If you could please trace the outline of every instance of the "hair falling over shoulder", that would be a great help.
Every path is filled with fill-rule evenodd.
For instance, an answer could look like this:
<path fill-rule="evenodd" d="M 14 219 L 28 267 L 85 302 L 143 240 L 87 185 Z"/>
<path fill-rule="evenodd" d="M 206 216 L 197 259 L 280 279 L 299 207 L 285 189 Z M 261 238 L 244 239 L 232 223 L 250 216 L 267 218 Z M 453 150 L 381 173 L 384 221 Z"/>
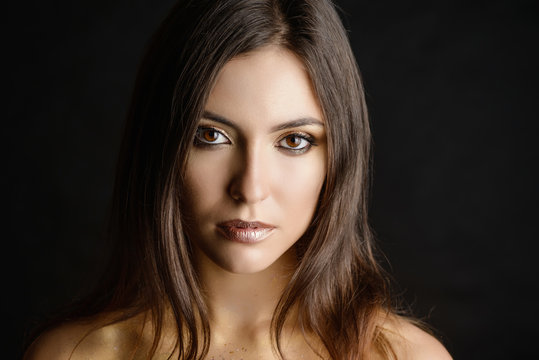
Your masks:
<path fill-rule="evenodd" d="M 376 260 L 371 231 L 367 220 L 370 153 L 370 130 L 362 85 L 357 66 L 340 18 L 330 0 L 180 0 L 171 11 L 151 40 L 140 68 L 127 119 L 116 178 L 110 229 L 110 236 L 115 246 L 106 279 L 72 317 L 83 317 L 105 312 L 122 313 L 112 321 L 120 321 L 149 311 L 155 330 L 150 356 L 156 350 L 162 334 L 166 314 L 174 314 L 178 339 L 178 359 L 202 359 L 208 350 L 210 335 L 208 312 L 192 261 L 190 245 L 184 234 L 181 209 L 183 172 L 185 168 L 186 156 L 209 93 L 221 68 L 234 57 L 268 45 L 282 46 L 296 54 L 308 72 L 326 120 L 328 143 L 328 173 L 311 226 L 297 243 L 298 265 L 274 313 L 271 329 L 275 348 L 282 354 L 281 339 L 282 329 L 292 310 L 296 309 L 302 329 L 315 335 L 331 359 L 360 359 L 375 351 L 391 358 L 391 347 L 377 326 L 377 319 L 392 310 L 386 277 Z"/>

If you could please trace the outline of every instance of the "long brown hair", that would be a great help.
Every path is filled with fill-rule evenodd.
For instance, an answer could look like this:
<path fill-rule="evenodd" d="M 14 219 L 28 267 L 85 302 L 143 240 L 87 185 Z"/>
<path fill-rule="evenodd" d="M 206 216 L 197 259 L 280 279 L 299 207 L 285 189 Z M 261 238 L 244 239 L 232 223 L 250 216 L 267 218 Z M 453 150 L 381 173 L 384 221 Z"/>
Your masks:
<path fill-rule="evenodd" d="M 299 57 L 308 71 L 325 117 L 328 140 L 328 173 L 311 226 L 297 243 L 298 265 L 276 308 L 271 327 L 274 345 L 282 356 L 280 337 L 286 319 L 293 307 L 298 309 L 300 325 L 318 338 L 332 359 L 357 359 L 374 350 L 383 338 L 377 331 L 376 318 L 379 311 L 390 307 L 386 279 L 373 254 L 373 242 L 367 219 L 367 202 L 370 155 L 370 132 L 361 79 L 344 28 L 331 2 L 327 0 L 182 0 L 175 6 L 152 38 L 138 75 L 123 139 L 115 185 L 110 235 L 115 247 L 107 279 L 92 297 L 92 306 L 86 306 L 83 315 L 122 310 L 122 320 L 150 310 L 156 332 L 150 355 L 157 349 L 167 308 L 171 309 L 176 319 L 180 360 L 202 358 L 208 352 L 210 333 L 207 310 L 191 260 L 191 249 L 182 229 L 182 176 L 197 124 L 220 69 L 232 58 L 270 44 L 287 48 Z"/>

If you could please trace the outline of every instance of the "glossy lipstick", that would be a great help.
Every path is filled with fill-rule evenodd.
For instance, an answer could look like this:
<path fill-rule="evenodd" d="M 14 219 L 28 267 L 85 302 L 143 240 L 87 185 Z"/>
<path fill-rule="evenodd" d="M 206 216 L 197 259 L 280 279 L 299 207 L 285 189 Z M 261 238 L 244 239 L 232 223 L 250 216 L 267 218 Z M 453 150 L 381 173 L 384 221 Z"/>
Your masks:
<path fill-rule="evenodd" d="M 223 222 L 217 224 L 217 227 L 222 235 L 229 240 L 241 243 L 247 243 L 245 244 L 256 243 L 261 241 L 270 235 L 275 228 L 275 226 L 256 221 L 252 222 L 237 219 Z"/>

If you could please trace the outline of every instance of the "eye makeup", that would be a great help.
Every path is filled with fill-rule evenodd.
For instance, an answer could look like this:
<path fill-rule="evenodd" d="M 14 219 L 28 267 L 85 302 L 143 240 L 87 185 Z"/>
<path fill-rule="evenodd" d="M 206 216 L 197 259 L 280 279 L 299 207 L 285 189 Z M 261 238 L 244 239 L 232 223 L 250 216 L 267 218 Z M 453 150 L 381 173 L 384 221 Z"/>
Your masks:
<path fill-rule="evenodd" d="M 223 131 L 211 126 L 199 126 L 196 131 L 193 143 L 194 146 L 201 147 L 208 147 L 225 144 L 232 144 L 229 138 Z"/>
<path fill-rule="evenodd" d="M 318 146 L 315 136 L 303 131 L 291 131 L 279 137 L 274 146 L 280 151 L 288 155 L 294 156 L 303 154 L 309 151 L 314 146 Z M 200 125 L 196 131 L 193 143 L 194 146 L 204 148 L 214 148 L 220 145 L 232 144 L 232 141 L 225 131 L 210 125 Z"/>
<path fill-rule="evenodd" d="M 278 141 L 276 146 L 281 151 L 288 153 L 292 155 L 299 155 L 304 153 L 310 150 L 312 146 L 317 146 L 315 139 L 312 135 L 304 132 L 293 132 L 287 134 Z"/>

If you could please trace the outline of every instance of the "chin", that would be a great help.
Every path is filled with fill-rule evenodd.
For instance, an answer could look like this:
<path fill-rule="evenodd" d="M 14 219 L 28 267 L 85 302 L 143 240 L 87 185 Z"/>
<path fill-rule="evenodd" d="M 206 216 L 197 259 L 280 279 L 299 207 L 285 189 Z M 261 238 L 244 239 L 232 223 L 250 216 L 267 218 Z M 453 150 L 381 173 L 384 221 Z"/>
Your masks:
<path fill-rule="evenodd" d="M 267 269 L 268 269 L 269 266 L 263 267 L 257 264 L 258 265 L 252 265 L 252 266 L 241 264 L 242 265 L 225 268 L 223 268 L 223 269 L 233 274 L 242 275 L 249 275 L 259 273 Z"/>
<path fill-rule="evenodd" d="M 247 258 L 240 256 L 235 256 L 235 259 L 212 259 L 213 262 L 220 268 L 226 271 L 234 274 L 243 275 L 255 274 L 266 270 L 271 267 L 275 263 L 277 259 L 273 259 Z"/>
<path fill-rule="evenodd" d="M 221 271 L 233 274 L 246 275 L 260 273 L 272 268 L 276 269 L 281 268 L 293 268 L 297 260 L 295 253 L 293 241 L 287 242 L 283 241 L 277 237 L 272 239 L 268 239 L 256 244 L 246 244 L 225 240 L 219 237 L 213 239 L 211 236 L 201 237 L 198 238 L 212 239 L 212 241 L 207 241 L 193 242 L 195 252 L 194 254 L 200 270 L 207 269 L 214 273 Z"/>

